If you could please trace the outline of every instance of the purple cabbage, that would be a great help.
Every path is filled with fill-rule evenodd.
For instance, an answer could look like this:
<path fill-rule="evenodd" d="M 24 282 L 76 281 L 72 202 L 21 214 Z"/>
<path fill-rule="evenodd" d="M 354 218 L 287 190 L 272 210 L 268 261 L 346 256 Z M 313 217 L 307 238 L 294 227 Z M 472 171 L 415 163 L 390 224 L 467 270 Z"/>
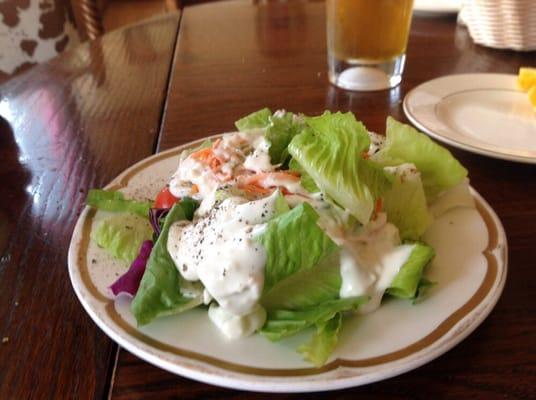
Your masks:
<path fill-rule="evenodd" d="M 110 287 L 115 297 L 121 293 L 126 293 L 134 297 L 138 289 L 146 267 L 147 262 L 151 253 L 153 246 L 153 242 L 149 240 L 142 242 L 138 256 L 136 258 L 132 263 L 128 271 L 118 278 Z"/>
<path fill-rule="evenodd" d="M 170 210 L 169 208 L 151 208 L 149 211 L 149 219 L 152 227 L 157 237 L 160 235 L 161 229 L 161 221 L 166 217 Z"/>

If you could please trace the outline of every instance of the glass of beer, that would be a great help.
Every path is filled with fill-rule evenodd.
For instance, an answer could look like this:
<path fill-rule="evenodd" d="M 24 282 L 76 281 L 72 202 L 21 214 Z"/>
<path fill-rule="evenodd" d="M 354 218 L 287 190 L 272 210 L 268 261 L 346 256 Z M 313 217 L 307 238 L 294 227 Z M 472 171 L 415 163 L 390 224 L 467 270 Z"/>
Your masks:
<path fill-rule="evenodd" d="M 405 54 L 411 21 L 413 0 L 326 0 L 327 12 L 327 39 L 329 80 L 335 85 L 342 88 L 352 90 L 380 90 L 394 87 L 400 83 L 405 61 Z"/>

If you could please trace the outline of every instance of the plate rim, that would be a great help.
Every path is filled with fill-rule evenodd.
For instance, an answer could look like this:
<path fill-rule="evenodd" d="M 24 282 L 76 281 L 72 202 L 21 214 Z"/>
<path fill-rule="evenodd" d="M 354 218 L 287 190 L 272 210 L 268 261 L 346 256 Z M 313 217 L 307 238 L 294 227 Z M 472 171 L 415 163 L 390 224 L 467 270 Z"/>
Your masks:
<path fill-rule="evenodd" d="M 70 280 L 76 294 L 83 307 L 93 320 L 110 338 L 130 352 L 153 365 L 178 375 L 206 383 L 229 388 L 267 392 L 310 392 L 341 389 L 354 386 L 358 386 L 390 378 L 416 368 L 440 356 L 458 344 L 477 328 L 493 309 L 502 293 L 508 272 L 508 249 L 507 238 L 499 218 L 491 207 L 475 189 L 471 188 L 471 193 L 488 215 L 489 221 L 479 212 L 486 225 L 489 235 L 490 223 L 496 231 L 497 245 L 494 249 L 487 248 L 482 252 L 486 257 L 489 269 L 490 261 L 487 256 L 496 258 L 497 273 L 488 291 L 476 306 L 460 319 L 436 340 L 423 348 L 402 358 L 369 367 L 355 367 L 339 366 L 331 371 L 305 376 L 292 376 L 287 378 L 279 376 L 262 376 L 225 370 L 210 363 L 206 369 L 190 365 L 186 360 L 180 364 L 168 359 L 163 358 L 161 354 L 147 351 L 137 344 L 139 338 L 131 337 L 127 331 L 122 332 L 128 338 L 123 338 L 108 321 L 100 316 L 98 307 L 92 307 L 91 301 L 103 302 L 103 299 L 86 298 L 88 289 L 75 273 L 79 269 L 78 260 L 80 243 L 78 237 L 91 209 L 85 207 L 76 224 L 69 247 L 68 258 L 68 267 Z M 132 171 L 136 171 L 149 161 L 155 162 L 207 140 L 222 135 L 214 135 L 184 144 L 150 156 L 129 167 L 110 182 L 106 188 L 120 184 Z M 329 377 L 339 370 L 347 372 L 343 377 Z M 104 302 L 114 305 L 114 300 L 107 298 L 103 294 Z M 193 364 L 204 364 L 200 360 L 194 359 Z M 326 375 L 325 379 L 308 379 L 322 376 Z M 452 340 L 453 330 L 458 334 Z M 502 254 L 490 254 L 498 250 Z M 219 369 L 220 375 L 214 372 Z M 391 367 L 385 372 L 386 366 Z"/>
<path fill-rule="evenodd" d="M 420 130 L 430 136 L 437 140 L 462 150 L 486 156 L 497 159 L 528 164 L 536 164 L 536 157 L 518 155 L 514 155 L 506 152 L 501 152 L 479 147 L 472 144 L 465 143 L 449 137 L 435 131 L 420 121 L 417 115 L 410 110 L 410 102 L 413 95 L 424 86 L 430 85 L 437 81 L 442 80 L 485 76 L 490 77 L 496 76 L 502 78 L 508 77 L 513 78 L 518 77 L 513 74 L 491 73 L 464 73 L 462 74 L 455 74 L 445 75 L 423 82 L 409 91 L 404 98 L 402 105 L 404 113 L 410 122 Z M 450 92 L 447 96 L 458 92 Z M 481 88 L 486 90 L 486 87 Z M 433 103 L 436 105 L 439 103 Z"/>

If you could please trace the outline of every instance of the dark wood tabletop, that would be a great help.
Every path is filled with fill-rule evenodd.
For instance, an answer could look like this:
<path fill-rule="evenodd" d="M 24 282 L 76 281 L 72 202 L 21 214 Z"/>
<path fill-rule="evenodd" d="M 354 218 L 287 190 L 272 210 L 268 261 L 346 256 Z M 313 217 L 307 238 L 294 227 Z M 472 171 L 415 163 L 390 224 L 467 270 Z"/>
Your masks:
<path fill-rule="evenodd" d="M 151 154 L 208 135 L 232 130 L 235 119 L 265 106 L 316 115 L 326 109 L 354 112 L 371 130 L 382 132 L 388 114 L 407 122 L 400 104 L 408 91 L 424 81 L 443 75 L 466 72 L 493 72 L 516 73 L 520 65 L 535 65 L 536 54 L 487 49 L 474 44 L 463 27 L 457 26 L 455 18 L 413 18 L 404 77 L 401 86 L 387 91 L 357 93 L 337 89 L 327 82 L 324 3 L 303 1 L 285 2 L 226 1 L 186 7 L 179 16 L 175 14 L 105 35 L 102 39 L 85 44 L 0 86 L 0 201 L 0 399 L 47 398 L 180 399 L 229 398 L 301 398 L 305 395 L 255 394 L 211 386 L 174 375 L 149 364 L 119 348 L 90 320 L 73 292 L 67 270 L 67 250 L 73 229 L 89 188 L 103 186 L 126 167 Z M 416 370 L 381 382 L 336 392 L 311 394 L 307 398 L 338 398 L 416 399 L 442 398 L 523 399 L 536 398 L 536 166 L 488 158 L 451 148 L 454 155 L 470 170 L 471 183 L 495 209 L 505 228 L 509 244 L 509 272 L 504 292 L 495 309 L 475 332 L 449 352 Z"/>

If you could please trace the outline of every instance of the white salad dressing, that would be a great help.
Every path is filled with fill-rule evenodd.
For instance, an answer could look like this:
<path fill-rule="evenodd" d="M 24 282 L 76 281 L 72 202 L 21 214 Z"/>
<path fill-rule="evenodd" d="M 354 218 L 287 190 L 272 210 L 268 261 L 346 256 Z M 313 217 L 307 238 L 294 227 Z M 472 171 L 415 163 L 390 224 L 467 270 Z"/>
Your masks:
<path fill-rule="evenodd" d="M 263 136 L 259 136 L 252 140 L 252 143 L 254 150 L 251 154 L 247 156 L 243 164 L 246 169 L 256 172 L 267 172 L 272 171 L 276 168 L 271 163 L 269 152 L 270 143 Z"/>
<path fill-rule="evenodd" d="M 192 184 L 196 184 L 198 188 L 200 197 L 204 197 L 209 195 L 217 189 L 220 183 L 217 177 L 207 164 L 189 156 L 180 162 L 179 166 L 169 182 L 169 189 L 172 195 L 178 198 L 191 195 L 191 188 Z"/>
<path fill-rule="evenodd" d="M 401 268 L 410 257 L 415 245 L 401 245 L 398 230 L 393 224 L 386 222 L 386 213 L 379 213 L 376 220 L 370 222 L 358 235 L 337 240 L 342 244 L 340 261 L 342 283 L 340 291 L 340 297 L 369 296 L 371 300 L 359 309 L 359 313 L 368 313 L 378 308 L 384 293 L 391 283 Z"/>
<path fill-rule="evenodd" d="M 229 312 L 223 308 L 213 303 L 210 306 L 208 312 L 209 317 L 216 327 L 229 339 L 235 339 L 253 334 L 255 331 L 263 326 L 266 320 L 267 313 L 262 306 L 258 305 L 248 314 L 242 316 L 238 316 Z"/>
<path fill-rule="evenodd" d="M 396 166 L 384 167 L 384 170 L 394 175 L 399 177 L 402 181 L 414 179 L 419 178 L 420 180 L 421 175 L 415 165 L 411 163 L 404 163 Z"/>
<path fill-rule="evenodd" d="M 370 144 L 369 149 L 367 153 L 370 156 L 378 152 L 384 145 L 386 139 L 385 136 L 369 131 L 368 133 L 370 140 Z"/>
<path fill-rule="evenodd" d="M 265 223 L 275 215 L 275 205 L 278 193 L 274 192 L 271 196 L 251 202 L 239 197 L 232 197 L 215 206 L 210 213 L 186 224 L 181 220 L 170 227 L 167 248 L 180 273 L 186 280 L 193 281 L 200 280 L 208 292 L 225 311 L 237 316 L 243 316 L 253 311 L 261 295 L 264 282 L 264 268 L 266 261 L 266 253 L 262 245 L 254 240 L 254 236 L 260 234 L 265 227 Z"/>
<path fill-rule="evenodd" d="M 312 207 L 318 211 L 324 210 L 329 207 L 329 204 L 325 202 L 323 198 L 323 194 L 319 192 L 319 193 L 310 194 L 306 195 L 298 194 L 290 194 L 285 196 L 285 199 L 291 208 L 292 208 L 300 204 L 305 202 L 312 206 Z M 296 193 L 295 191 L 291 193 Z"/>

